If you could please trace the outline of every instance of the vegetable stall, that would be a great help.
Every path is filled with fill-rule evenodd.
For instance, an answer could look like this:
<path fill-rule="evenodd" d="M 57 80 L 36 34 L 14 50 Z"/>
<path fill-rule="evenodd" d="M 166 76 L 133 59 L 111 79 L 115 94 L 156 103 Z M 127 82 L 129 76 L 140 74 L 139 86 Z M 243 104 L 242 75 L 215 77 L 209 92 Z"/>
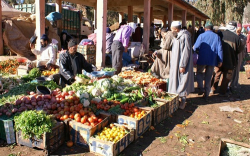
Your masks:
<path fill-rule="evenodd" d="M 22 77 L 7 90 L 0 95 L 0 131 L 6 134 L 0 137 L 10 143 L 16 142 L 19 144 L 31 147 L 36 147 L 47 150 L 48 154 L 52 153 L 66 141 L 68 146 L 77 145 L 88 149 L 92 152 L 104 155 L 117 155 L 131 143 L 139 137 L 153 125 L 158 124 L 174 112 L 178 107 L 178 95 L 165 92 L 159 85 L 167 85 L 164 81 L 156 78 L 149 73 L 145 73 L 136 71 L 124 71 L 118 75 L 114 75 L 114 69 L 110 68 L 104 68 L 97 77 L 95 74 L 90 77 L 79 73 L 76 77 L 76 81 L 72 85 L 61 88 L 53 81 L 38 82 L 33 80 L 42 75 L 40 71 L 34 68 L 28 75 Z M 45 94 L 37 89 L 39 85 L 49 89 L 49 93 Z M 7 131 L 1 124 L 7 120 L 12 121 L 6 126 L 14 131 Z M 38 147 L 37 142 L 42 142 Z M 98 148 L 100 147 L 111 147 L 109 148 Z M 59 71 L 54 70 L 55 73 Z"/>

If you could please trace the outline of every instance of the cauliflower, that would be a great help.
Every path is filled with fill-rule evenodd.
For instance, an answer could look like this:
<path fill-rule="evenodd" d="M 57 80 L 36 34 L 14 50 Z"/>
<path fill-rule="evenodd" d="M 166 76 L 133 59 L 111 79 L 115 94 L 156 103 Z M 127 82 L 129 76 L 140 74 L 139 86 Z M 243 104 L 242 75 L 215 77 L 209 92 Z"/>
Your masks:
<path fill-rule="evenodd" d="M 102 95 L 102 98 L 107 98 L 111 96 L 111 92 L 109 91 L 104 91 Z"/>
<path fill-rule="evenodd" d="M 82 95 L 81 93 L 80 99 L 84 98 L 87 99 L 89 98 L 89 94 L 87 93 L 83 93 Z"/>
<path fill-rule="evenodd" d="M 100 89 L 94 88 L 91 93 L 92 93 L 93 96 L 97 97 L 101 96 L 102 93 Z"/>
<path fill-rule="evenodd" d="M 119 83 L 123 82 L 123 78 L 118 76 L 119 75 L 115 75 L 111 77 L 113 80 Z"/>
<path fill-rule="evenodd" d="M 89 100 L 85 100 L 84 98 L 83 102 L 83 106 L 86 107 L 88 107 L 90 104 Z"/>
<path fill-rule="evenodd" d="M 93 98 L 92 100 L 99 103 L 101 100 L 101 98 Z"/>
<path fill-rule="evenodd" d="M 100 79 L 102 80 L 98 80 L 96 86 L 96 87 L 101 89 L 102 93 L 103 92 L 107 90 L 111 87 L 111 83 L 110 83 L 109 79 Z"/>

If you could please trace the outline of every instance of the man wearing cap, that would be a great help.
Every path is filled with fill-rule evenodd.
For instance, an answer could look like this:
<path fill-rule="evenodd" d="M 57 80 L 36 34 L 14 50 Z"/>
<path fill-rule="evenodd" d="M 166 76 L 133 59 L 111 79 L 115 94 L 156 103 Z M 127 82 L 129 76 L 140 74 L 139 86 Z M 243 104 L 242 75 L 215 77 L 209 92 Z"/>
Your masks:
<path fill-rule="evenodd" d="M 192 50 L 190 33 L 186 30 L 181 30 L 181 23 L 178 21 L 173 21 L 171 25 L 171 30 L 178 33 L 177 38 L 174 39 L 171 56 L 170 65 L 169 85 L 168 90 L 170 92 L 179 94 L 181 101 L 179 108 L 184 110 L 186 103 L 186 97 L 189 93 L 194 91 L 194 82 L 193 65 Z"/>
<path fill-rule="evenodd" d="M 92 72 L 92 65 L 88 63 L 87 62 L 82 54 L 76 51 L 77 49 L 77 44 L 75 40 L 73 39 L 71 39 L 68 43 L 68 50 L 65 52 L 60 54 L 59 61 L 59 68 L 60 68 L 59 72 L 61 76 L 60 82 L 60 86 L 65 87 L 66 83 L 67 85 L 71 85 L 75 80 L 76 73 L 77 74 L 82 74 L 82 72 L 83 68 L 86 72 Z"/>
<path fill-rule="evenodd" d="M 174 39 L 177 35 L 177 33 L 172 31 L 167 31 L 166 29 L 162 29 L 161 32 L 162 40 L 161 45 L 161 49 L 156 51 L 155 51 L 153 55 L 157 57 L 153 64 L 151 68 L 151 72 L 156 74 L 159 77 L 164 79 L 168 79 L 169 77 L 171 53 L 173 42 Z"/>
<path fill-rule="evenodd" d="M 236 31 L 237 23 L 233 21 L 231 22 L 229 22 L 226 27 L 226 30 L 222 32 L 223 36 L 222 38 L 223 58 L 223 63 L 221 67 L 215 67 L 215 74 L 212 87 L 212 91 L 214 91 L 217 89 L 220 78 L 223 73 L 223 77 L 220 88 L 220 96 L 227 96 L 226 92 L 228 87 L 228 85 L 232 78 L 233 72 L 236 66 L 238 61 L 238 57 L 237 56 L 240 52 L 241 41 L 240 37 L 236 34 Z"/>
<path fill-rule="evenodd" d="M 41 48 L 40 50 L 36 50 L 34 44 L 30 44 L 30 47 L 33 54 L 40 56 L 39 60 L 37 62 L 37 67 L 45 66 L 46 67 L 50 67 L 50 65 L 52 65 L 56 63 L 56 54 L 55 50 L 52 45 L 48 44 L 48 36 L 45 34 L 43 34 L 40 41 L 41 43 Z"/>
<path fill-rule="evenodd" d="M 119 74 L 121 71 L 123 64 L 122 65 L 122 60 L 123 52 L 127 52 L 130 42 L 130 37 L 132 34 L 132 28 L 128 25 L 122 25 L 120 29 L 117 32 L 113 40 L 114 40 L 111 47 L 112 55 L 112 66 L 115 70 L 116 68 L 116 74 Z"/>
<path fill-rule="evenodd" d="M 221 41 L 219 36 L 212 31 L 213 29 L 213 24 L 209 21 L 207 21 L 205 25 L 205 32 L 199 35 L 193 47 L 193 51 L 199 50 L 198 54 L 197 67 L 197 80 L 199 91 L 198 95 L 203 95 L 206 101 L 208 97 L 210 92 L 211 86 L 211 80 L 214 70 L 214 66 L 216 66 L 221 67 L 223 59 L 223 54 Z M 203 81 L 204 73 L 205 75 L 205 87 L 204 89 Z M 205 69 L 205 73 L 203 72 Z"/>

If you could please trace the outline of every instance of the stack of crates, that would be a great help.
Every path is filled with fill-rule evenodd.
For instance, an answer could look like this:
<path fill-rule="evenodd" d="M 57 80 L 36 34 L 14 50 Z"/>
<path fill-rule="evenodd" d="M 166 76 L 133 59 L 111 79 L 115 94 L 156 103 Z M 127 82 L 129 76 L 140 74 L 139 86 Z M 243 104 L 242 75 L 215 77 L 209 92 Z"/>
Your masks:
<path fill-rule="evenodd" d="M 81 53 L 81 55 L 82 53 L 88 63 L 95 65 L 96 63 L 96 46 L 94 45 L 78 45 L 77 48 L 77 52 Z"/>

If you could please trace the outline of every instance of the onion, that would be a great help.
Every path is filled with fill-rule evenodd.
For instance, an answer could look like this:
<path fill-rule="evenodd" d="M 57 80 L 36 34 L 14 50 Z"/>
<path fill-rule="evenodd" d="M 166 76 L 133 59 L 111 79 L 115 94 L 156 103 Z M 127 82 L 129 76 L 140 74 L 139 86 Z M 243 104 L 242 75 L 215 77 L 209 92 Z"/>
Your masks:
<path fill-rule="evenodd" d="M 49 103 L 47 106 L 48 109 L 51 109 L 52 107 Z"/>
<path fill-rule="evenodd" d="M 17 101 L 16 99 L 15 105 L 19 105 L 23 102 L 22 101 L 18 99 Z"/>
<path fill-rule="evenodd" d="M 38 104 L 35 102 L 30 103 L 34 106 L 36 106 Z"/>
<path fill-rule="evenodd" d="M 60 104 L 57 104 L 56 107 L 60 107 Z"/>
<path fill-rule="evenodd" d="M 52 107 L 51 105 L 52 110 L 54 110 L 58 107 L 57 106 L 56 104 L 52 104 Z"/>
<path fill-rule="evenodd" d="M 31 100 L 27 99 L 26 99 L 25 103 L 28 104 L 32 103 L 31 102 Z"/>
<path fill-rule="evenodd" d="M 30 95 L 34 95 L 36 93 L 32 91 L 31 90 Z"/>
<path fill-rule="evenodd" d="M 64 104 L 61 104 L 61 107 L 64 108 Z"/>

